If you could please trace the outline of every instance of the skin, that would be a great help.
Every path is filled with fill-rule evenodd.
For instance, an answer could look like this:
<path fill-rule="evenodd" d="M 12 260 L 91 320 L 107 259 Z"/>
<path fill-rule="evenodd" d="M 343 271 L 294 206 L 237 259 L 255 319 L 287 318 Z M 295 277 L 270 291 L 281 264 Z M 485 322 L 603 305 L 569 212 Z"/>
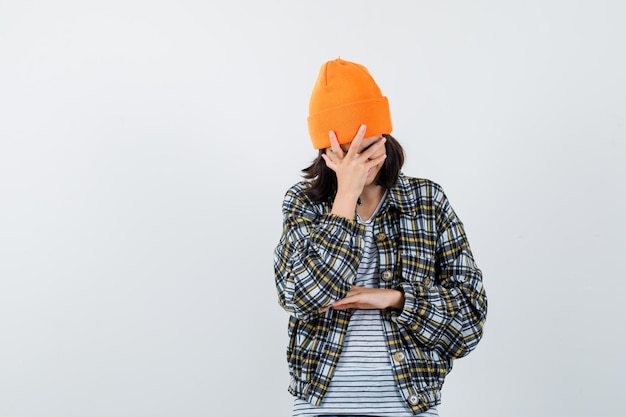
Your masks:
<path fill-rule="evenodd" d="M 322 156 L 328 167 L 334 171 L 337 177 L 337 191 L 331 213 L 354 220 L 356 210 L 361 218 L 368 219 L 373 213 L 384 194 L 384 188 L 376 184 L 376 178 L 386 158 L 385 139 L 382 135 L 365 137 L 367 127 L 362 124 L 351 143 L 340 145 L 333 131 L 329 132 L 331 147 L 326 149 Z M 353 286 L 346 297 L 336 301 L 329 306 L 323 307 L 320 311 L 324 312 L 331 308 L 341 310 L 352 308 L 363 309 L 384 309 L 390 307 L 402 310 L 404 303 L 404 296 L 402 292 L 392 289 L 369 288 Z M 360 197 L 363 204 L 356 205 Z"/>

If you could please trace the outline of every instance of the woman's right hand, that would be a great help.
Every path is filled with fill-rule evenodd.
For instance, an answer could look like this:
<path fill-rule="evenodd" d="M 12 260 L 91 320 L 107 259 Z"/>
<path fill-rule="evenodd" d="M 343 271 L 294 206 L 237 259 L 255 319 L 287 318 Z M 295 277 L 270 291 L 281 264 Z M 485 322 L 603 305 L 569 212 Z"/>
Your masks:
<path fill-rule="evenodd" d="M 349 218 L 354 218 L 354 212 L 357 200 L 363 191 L 369 171 L 377 165 L 384 161 L 386 154 L 369 159 L 383 147 L 386 140 L 383 136 L 362 151 L 367 125 L 361 125 L 348 150 L 344 151 L 339 144 L 334 131 L 329 132 L 331 147 L 326 149 L 326 153 L 322 154 L 327 166 L 335 172 L 337 179 L 337 191 L 332 211 L 333 213 Z"/>

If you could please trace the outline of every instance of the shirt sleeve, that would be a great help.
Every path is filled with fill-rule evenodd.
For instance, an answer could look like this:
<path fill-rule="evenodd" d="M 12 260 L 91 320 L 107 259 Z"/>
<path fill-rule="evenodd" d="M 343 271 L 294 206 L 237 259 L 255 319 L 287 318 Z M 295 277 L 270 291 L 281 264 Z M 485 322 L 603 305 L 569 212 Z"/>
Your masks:
<path fill-rule="evenodd" d="M 355 221 L 329 213 L 320 213 L 315 211 L 321 206 L 311 202 L 300 187 L 294 186 L 286 193 L 283 203 L 283 230 L 278 244 L 274 252 L 274 263 L 275 281 L 280 305 L 288 312 L 303 320 L 307 320 L 311 313 L 317 313 L 320 307 L 327 306 L 333 302 L 346 296 L 354 281 L 360 260 L 362 235 L 365 229 Z"/>
<path fill-rule="evenodd" d="M 429 286 L 422 282 L 409 280 L 403 280 L 398 289 L 404 293 L 405 303 L 402 312 L 397 318 L 398 323 L 407 327 L 427 348 L 440 351 L 451 359 L 463 357 L 473 350 L 481 338 L 487 311 L 487 300 L 482 281 L 482 273 L 475 262 L 463 226 L 452 209 L 445 195 L 441 192 L 436 202 L 437 221 L 439 230 L 436 245 L 435 258 L 436 268 L 435 285 Z"/>

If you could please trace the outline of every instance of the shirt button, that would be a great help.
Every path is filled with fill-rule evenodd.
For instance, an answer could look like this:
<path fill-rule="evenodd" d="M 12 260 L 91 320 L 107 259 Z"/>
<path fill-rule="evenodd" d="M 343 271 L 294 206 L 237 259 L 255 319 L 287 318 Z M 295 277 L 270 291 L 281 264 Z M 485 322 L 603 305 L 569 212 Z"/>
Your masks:
<path fill-rule="evenodd" d="M 393 275 L 391 271 L 390 270 L 386 270 L 382 272 L 382 279 L 387 282 L 390 281 Z"/>
<path fill-rule="evenodd" d="M 386 238 L 386 234 L 382 232 L 378 234 L 377 233 L 376 240 L 377 242 L 381 242 L 385 240 Z"/>
<path fill-rule="evenodd" d="M 399 351 L 394 353 L 393 357 L 396 362 L 402 362 L 405 358 L 405 354 Z"/>
<path fill-rule="evenodd" d="M 414 406 L 418 404 L 419 402 L 419 398 L 417 396 L 413 395 L 408 398 L 409 405 L 410 404 Z"/>

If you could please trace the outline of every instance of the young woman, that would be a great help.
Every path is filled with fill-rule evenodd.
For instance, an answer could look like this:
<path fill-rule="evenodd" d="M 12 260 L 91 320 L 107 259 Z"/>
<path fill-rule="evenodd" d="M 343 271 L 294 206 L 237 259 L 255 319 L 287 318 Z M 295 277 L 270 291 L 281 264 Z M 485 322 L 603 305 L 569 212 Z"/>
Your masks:
<path fill-rule="evenodd" d="M 487 307 L 481 272 L 476 265 L 461 222 L 453 210 L 441 187 L 432 181 L 404 176 L 401 172 L 404 156 L 402 146 L 389 134 L 392 129 L 388 103 L 365 66 L 336 58 L 322 66 L 310 100 L 309 130 L 313 146 L 320 151 L 312 165 L 304 170 L 305 180 L 288 189 L 283 204 L 283 231 L 274 254 L 275 279 L 280 305 L 290 314 L 287 356 L 291 378 L 289 390 L 295 397 L 294 416 L 360 415 L 365 416 L 436 416 L 442 385 L 454 359 L 467 355 L 481 339 Z"/>

